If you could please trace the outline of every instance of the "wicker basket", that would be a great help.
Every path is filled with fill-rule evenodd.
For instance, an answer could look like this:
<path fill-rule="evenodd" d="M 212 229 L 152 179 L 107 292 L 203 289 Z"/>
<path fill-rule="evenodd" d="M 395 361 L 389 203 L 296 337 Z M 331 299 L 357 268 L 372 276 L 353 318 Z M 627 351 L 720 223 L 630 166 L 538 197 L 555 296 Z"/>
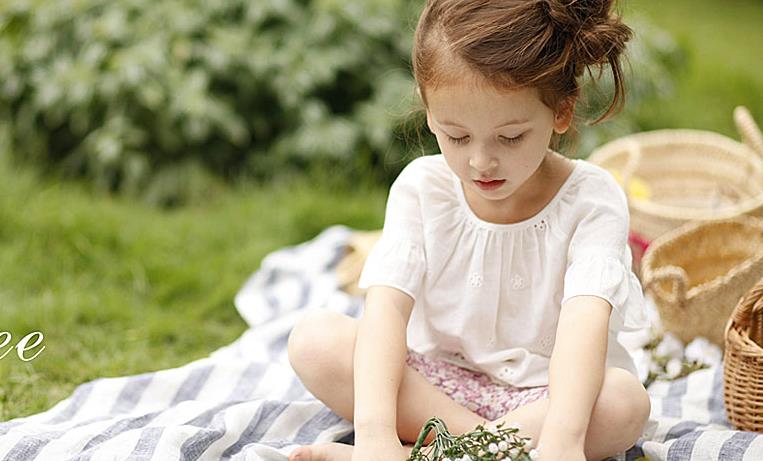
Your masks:
<path fill-rule="evenodd" d="M 763 136 L 748 111 L 741 106 L 734 110 L 734 119 L 745 144 L 709 131 L 672 129 L 644 132 L 619 138 L 602 146 L 591 154 L 589 161 L 605 168 L 622 178 L 623 187 L 629 200 L 632 232 L 649 242 L 689 221 L 705 221 L 725 219 L 741 215 L 763 215 Z M 632 193 L 632 185 L 638 183 L 648 189 L 648 197 L 638 196 Z"/>
<path fill-rule="evenodd" d="M 763 346 L 763 285 L 763 278 L 744 297 L 735 308 L 725 328 L 724 377 L 724 402 L 728 418 L 737 429 L 747 431 L 763 432 Z"/>
<path fill-rule="evenodd" d="M 699 335 L 724 348 L 724 326 L 739 298 L 763 276 L 763 219 L 743 216 L 726 220 L 686 224 L 658 238 L 646 251 L 642 266 L 643 288 L 653 296 L 665 331 L 672 332 L 686 344 Z"/>

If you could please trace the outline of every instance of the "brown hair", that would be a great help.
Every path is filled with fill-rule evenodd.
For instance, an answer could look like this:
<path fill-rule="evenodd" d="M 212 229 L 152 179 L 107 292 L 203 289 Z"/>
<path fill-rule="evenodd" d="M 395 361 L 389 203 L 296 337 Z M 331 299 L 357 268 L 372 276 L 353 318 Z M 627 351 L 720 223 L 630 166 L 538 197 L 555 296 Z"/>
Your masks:
<path fill-rule="evenodd" d="M 543 103 L 556 112 L 564 101 L 579 95 L 580 90 L 578 80 L 585 70 L 598 65 L 601 72 L 607 63 L 611 67 L 614 81 L 614 96 L 609 109 L 592 124 L 600 123 L 621 108 L 624 103 L 624 83 L 619 58 L 632 34 L 631 29 L 610 12 L 614 0 L 427 0 L 416 29 L 412 54 L 413 71 L 423 101 L 426 106 L 426 90 L 465 77 L 464 68 L 481 77 L 481 83 L 488 83 L 497 89 L 538 88 Z"/>

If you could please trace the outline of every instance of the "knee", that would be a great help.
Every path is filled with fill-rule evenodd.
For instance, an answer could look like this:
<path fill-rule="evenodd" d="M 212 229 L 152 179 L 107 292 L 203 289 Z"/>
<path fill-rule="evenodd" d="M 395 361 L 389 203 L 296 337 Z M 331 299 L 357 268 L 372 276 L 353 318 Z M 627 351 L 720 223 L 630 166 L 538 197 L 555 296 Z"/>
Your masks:
<path fill-rule="evenodd" d="M 287 347 L 288 359 L 293 369 L 303 380 L 319 373 L 331 373 L 341 362 L 337 356 L 340 351 L 344 351 L 348 347 L 346 339 L 340 327 L 343 315 L 329 311 L 318 310 L 307 312 L 297 323 L 289 335 Z"/>
<path fill-rule="evenodd" d="M 601 407 L 604 413 L 604 420 L 610 422 L 612 426 L 619 428 L 617 432 L 623 437 L 621 450 L 625 450 L 633 445 L 641 435 L 644 427 L 650 415 L 651 407 L 649 396 L 643 386 L 637 378 L 626 370 L 618 368 L 607 368 L 603 385 L 596 405 Z"/>

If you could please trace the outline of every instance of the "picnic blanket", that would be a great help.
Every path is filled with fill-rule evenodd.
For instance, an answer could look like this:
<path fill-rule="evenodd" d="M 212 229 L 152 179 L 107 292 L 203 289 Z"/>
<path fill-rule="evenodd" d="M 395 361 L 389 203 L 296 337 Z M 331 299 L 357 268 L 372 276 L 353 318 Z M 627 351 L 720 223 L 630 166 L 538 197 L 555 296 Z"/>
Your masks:
<path fill-rule="evenodd" d="M 334 225 L 307 243 L 275 251 L 262 260 L 261 268 L 250 277 L 235 298 L 235 306 L 250 327 L 239 339 L 204 358 L 180 367 L 131 376 L 98 379 L 78 386 L 72 395 L 45 412 L 0 423 L 0 460 L 93 460 L 265 460 L 282 461 L 298 445 L 329 441 L 352 442 L 353 425 L 335 414 L 307 392 L 289 366 L 286 351 L 288 333 L 307 309 L 329 309 L 357 317 L 362 309 L 362 297 L 349 295 L 338 289 L 334 269 L 344 254 L 353 229 Z M 763 460 L 763 439 L 756 434 L 732 430 L 724 414 L 721 366 L 695 372 L 684 378 L 669 382 L 655 381 L 648 389 L 653 404 L 650 423 L 637 445 L 618 458 L 629 461 L 645 456 L 654 461 Z"/>

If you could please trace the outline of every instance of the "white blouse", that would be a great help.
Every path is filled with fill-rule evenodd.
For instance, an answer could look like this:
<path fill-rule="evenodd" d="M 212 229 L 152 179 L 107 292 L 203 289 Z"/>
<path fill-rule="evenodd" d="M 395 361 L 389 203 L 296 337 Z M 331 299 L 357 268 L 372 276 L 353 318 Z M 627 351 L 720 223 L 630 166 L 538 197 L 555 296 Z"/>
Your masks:
<path fill-rule="evenodd" d="M 484 372 L 495 380 L 519 387 L 548 385 L 548 369 L 561 307 L 566 300 L 576 295 L 594 295 L 607 300 L 613 307 L 609 322 L 609 333 L 606 365 L 623 368 L 637 375 L 633 359 L 617 339 L 617 333 L 648 327 L 641 284 L 631 270 L 632 258 L 627 242 L 629 219 L 626 197 L 612 176 L 602 168 L 582 160 L 576 160 L 573 171 L 551 201 L 532 218 L 513 224 L 490 223 L 476 216 L 466 201 L 460 180 L 448 167 L 442 155 L 419 157 L 405 167 L 390 189 L 382 235 L 368 256 L 358 284 L 363 290 L 373 285 L 391 286 L 409 294 L 415 301 L 407 331 L 407 345 L 414 351 L 439 358 L 469 369 Z"/>

